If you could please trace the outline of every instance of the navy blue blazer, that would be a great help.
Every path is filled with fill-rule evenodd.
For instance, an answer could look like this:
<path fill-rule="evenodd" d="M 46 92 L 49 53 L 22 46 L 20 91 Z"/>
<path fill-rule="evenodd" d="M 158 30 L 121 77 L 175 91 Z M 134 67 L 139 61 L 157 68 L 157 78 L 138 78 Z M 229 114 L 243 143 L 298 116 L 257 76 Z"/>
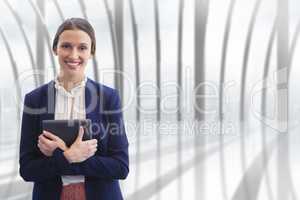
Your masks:
<path fill-rule="evenodd" d="M 98 149 L 94 155 L 83 162 L 70 164 L 63 155 L 63 151 L 57 148 L 51 157 L 44 156 L 37 146 L 38 137 L 42 132 L 42 121 L 48 119 L 54 119 L 55 103 L 55 95 L 54 80 L 32 91 L 25 96 L 21 130 L 20 153 L 20 157 L 19 161 L 20 167 L 20 175 L 26 181 L 34 182 L 33 195 L 33 200 L 59 200 L 62 189 L 61 175 L 81 175 L 85 176 L 85 187 L 87 200 L 119 200 L 123 199 L 118 180 L 126 178 L 129 172 L 128 143 L 123 122 L 119 96 L 115 90 L 91 80 L 89 78 L 86 83 L 85 90 L 86 118 L 92 121 L 92 128 L 93 138 L 98 139 Z"/>

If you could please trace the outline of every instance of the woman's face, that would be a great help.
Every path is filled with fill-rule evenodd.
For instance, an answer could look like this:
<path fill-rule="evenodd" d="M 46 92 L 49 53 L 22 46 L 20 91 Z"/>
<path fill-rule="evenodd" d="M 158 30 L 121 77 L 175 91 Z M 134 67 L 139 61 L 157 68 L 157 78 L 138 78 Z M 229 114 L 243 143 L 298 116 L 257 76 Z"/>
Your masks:
<path fill-rule="evenodd" d="M 87 33 L 83 31 L 79 30 L 65 30 L 60 34 L 56 50 L 53 52 L 58 56 L 58 60 L 60 65 L 60 72 L 63 77 L 69 79 L 81 79 L 84 75 L 85 67 L 87 64 L 88 60 L 92 57 L 91 52 L 91 39 Z"/>

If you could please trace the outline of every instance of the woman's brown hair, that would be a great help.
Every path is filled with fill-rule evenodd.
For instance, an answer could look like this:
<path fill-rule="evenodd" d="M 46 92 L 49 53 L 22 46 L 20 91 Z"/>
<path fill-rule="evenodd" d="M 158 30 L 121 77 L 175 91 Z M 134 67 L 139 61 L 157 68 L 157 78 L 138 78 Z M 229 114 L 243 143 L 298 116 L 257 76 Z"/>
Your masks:
<path fill-rule="evenodd" d="M 54 52 L 57 48 L 57 46 L 59 39 L 60 34 L 66 30 L 80 30 L 86 32 L 89 36 L 91 40 L 91 54 L 94 55 L 96 50 L 96 43 L 95 32 L 93 28 L 90 23 L 86 20 L 82 18 L 72 18 L 65 20 L 58 28 L 54 38 L 52 48 Z"/>

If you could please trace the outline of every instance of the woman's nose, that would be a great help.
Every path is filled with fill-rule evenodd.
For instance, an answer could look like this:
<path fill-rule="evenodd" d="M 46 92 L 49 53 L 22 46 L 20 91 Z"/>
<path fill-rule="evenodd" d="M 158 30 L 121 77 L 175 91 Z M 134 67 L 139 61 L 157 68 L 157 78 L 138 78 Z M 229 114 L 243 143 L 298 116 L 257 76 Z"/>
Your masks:
<path fill-rule="evenodd" d="M 78 50 L 77 52 L 76 48 L 75 48 L 71 50 L 69 57 L 71 58 L 75 58 L 75 59 L 79 57 Z"/>

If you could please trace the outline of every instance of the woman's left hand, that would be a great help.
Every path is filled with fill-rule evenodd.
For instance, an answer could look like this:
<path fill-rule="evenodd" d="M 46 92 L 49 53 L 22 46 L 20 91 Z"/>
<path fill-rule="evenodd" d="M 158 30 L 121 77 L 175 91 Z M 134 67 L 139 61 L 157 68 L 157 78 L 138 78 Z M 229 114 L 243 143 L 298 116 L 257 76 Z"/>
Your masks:
<path fill-rule="evenodd" d="M 38 146 L 41 152 L 45 155 L 49 157 L 52 156 L 53 153 L 56 148 L 59 148 L 64 151 L 68 149 L 64 141 L 55 135 L 50 132 L 46 131 L 43 131 L 43 134 L 40 135 L 38 139 Z"/>

